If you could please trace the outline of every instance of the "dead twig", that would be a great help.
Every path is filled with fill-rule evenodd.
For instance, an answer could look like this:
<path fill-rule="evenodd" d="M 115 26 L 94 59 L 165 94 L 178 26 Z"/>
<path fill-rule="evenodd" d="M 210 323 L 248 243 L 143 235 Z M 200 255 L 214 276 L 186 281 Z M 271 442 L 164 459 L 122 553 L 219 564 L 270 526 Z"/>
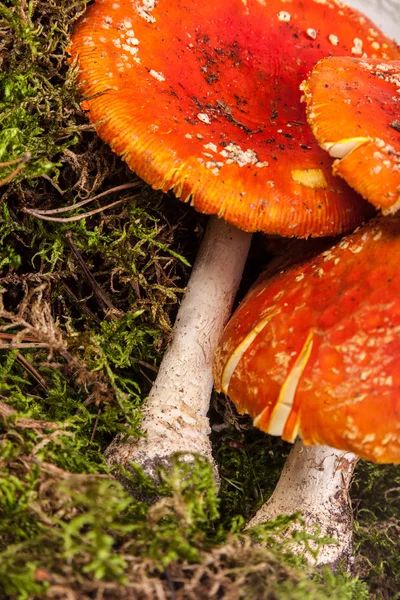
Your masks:
<path fill-rule="evenodd" d="M 88 318 L 98 323 L 99 322 L 99 318 L 83 303 L 83 300 L 78 298 L 68 285 L 64 282 L 62 284 L 67 294 L 73 302 L 77 304 L 86 315 Z"/>
<path fill-rule="evenodd" d="M 94 293 L 98 303 L 104 312 L 109 315 L 111 319 L 116 319 L 117 315 L 122 315 L 122 312 L 114 306 L 106 294 L 99 285 L 86 265 L 85 261 L 72 240 L 72 232 L 67 232 L 65 237 L 70 248 L 74 256 L 77 261 Z"/>
<path fill-rule="evenodd" d="M 46 391 L 48 390 L 47 384 L 43 378 L 32 364 L 18 351 L 16 356 L 17 360 L 32 376 L 42 388 Z"/>
<path fill-rule="evenodd" d="M 51 474 L 55 475 L 59 478 L 68 479 L 80 479 L 86 481 L 88 478 L 93 479 L 107 479 L 112 480 L 111 476 L 107 474 L 85 473 L 71 473 L 62 469 L 51 463 L 45 462 L 40 460 L 35 457 L 24 457 L 24 462 L 34 464 L 38 466 L 43 470 Z"/>
<path fill-rule="evenodd" d="M 47 429 L 58 430 L 63 429 L 63 426 L 55 423 L 46 421 L 23 417 L 17 417 L 14 422 L 14 426 L 21 429 Z M 17 414 L 17 411 L 4 402 L 0 400 L 0 416 L 5 422 L 11 417 Z"/>

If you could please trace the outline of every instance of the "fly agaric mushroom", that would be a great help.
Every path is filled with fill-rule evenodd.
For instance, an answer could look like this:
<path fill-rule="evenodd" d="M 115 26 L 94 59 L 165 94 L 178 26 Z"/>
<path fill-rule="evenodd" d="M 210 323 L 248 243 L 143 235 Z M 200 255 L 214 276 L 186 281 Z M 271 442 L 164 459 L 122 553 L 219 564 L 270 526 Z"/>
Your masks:
<path fill-rule="evenodd" d="M 323 236 L 349 231 L 371 214 L 366 204 L 339 179 L 331 176 L 331 159 L 318 147 L 308 127 L 298 87 L 317 60 L 327 55 L 374 53 L 396 55 L 398 47 L 377 30 L 369 20 L 347 6 L 329 2 L 293 0 L 288 7 L 279 0 L 226 0 L 222 3 L 209 0 L 103 0 L 91 5 L 73 35 L 72 55 L 79 60 L 84 105 L 100 136 L 121 156 L 136 173 L 155 188 L 174 191 L 176 195 L 203 213 L 213 214 L 248 232 L 258 230 L 288 236 Z M 197 451 L 211 458 L 206 415 L 212 383 L 211 365 L 214 348 L 233 300 L 251 237 L 214 219 L 177 318 L 174 340 L 164 359 L 154 387 L 145 406 L 143 426 L 148 436 L 139 440 L 116 440 L 108 450 L 109 462 L 128 465 L 133 460 L 142 464 L 150 474 L 174 451 Z M 382 48 L 374 51 L 376 41 Z"/>
<path fill-rule="evenodd" d="M 400 463 L 400 278 L 398 272 L 400 257 L 400 219 L 395 216 L 371 222 L 317 256 L 274 273 L 276 265 L 271 265 L 250 291 L 226 327 L 216 354 L 214 370 L 216 389 L 230 396 L 240 413 L 249 413 L 258 428 L 292 443 L 298 435 L 306 445 L 322 444 L 316 452 L 298 442 L 292 451 L 282 477 L 269 503 L 262 508 L 252 524 L 301 510 L 307 526 L 318 523 L 323 533 L 338 539 L 340 543 L 337 547 L 326 546 L 318 558 L 319 563 L 333 563 L 349 554 L 351 549 L 351 532 L 347 491 L 357 455 L 379 463 Z"/>
<path fill-rule="evenodd" d="M 319 143 L 334 159 L 333 172 L 342 177 L 365 198 L 385 214 L 394 213 L 400 208 L 400 60 L 387 61 L 387 60 L 367 58 L 334 57 L 321 60 L 314 68 L 309 78 L 302 85 L 307 103 L 308 120 Z"/>

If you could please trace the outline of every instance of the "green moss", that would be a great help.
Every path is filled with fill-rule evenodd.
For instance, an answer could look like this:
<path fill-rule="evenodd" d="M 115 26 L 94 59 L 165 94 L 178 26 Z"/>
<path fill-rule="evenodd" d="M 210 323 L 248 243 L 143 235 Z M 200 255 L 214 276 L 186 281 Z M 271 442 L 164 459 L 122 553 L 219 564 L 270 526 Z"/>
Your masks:
<path fill-rule="evenodd" d="M 351 491 L 355 513 L 356 566 L 370 586 L 372 597 L 385 600 L 400 598 L 400 465 L 376 465 L 360 460 Z"/>
<path fill-rule="evenodd" d="M 123 598 L 137 575 L 131 567 L 141 561 L 139 585 L 149 584 L 151 578 L 157 576 L 161 585 L 168 590 L 167 573 L 176 583 L 190 590 L 192 574 L 202 568 L 209 585 L 218 585 L 231 592 L 239 585 L 233 598 L 308 598 L 335 598 L 362 599 L 367 598 L 365 585 L 346 576 L 333 574 L 328 570 L 314 576 L 281 542 L 275 541 L 274 531 L 279 532 L 286 523 L 282 519 L 268 526 L 269 547 L 254 546 L 248 536 L 234 537 L 226 533 L 223 540 L 219 528 L 218 502 L 210 465 L 199 457 L 194 457 L 194 467 L 177 456 L 171 472 L 161 471 L 162 485 L 156 490 L 160 498 L 152 507 L 134 499 L 115 481 L 88 475 L 80 476 L 56 469 L 48 464 L 22 465 L 20 474 L 25 474 L 24 482 L 10 481 L 8 495 L 13 501 L 19 496 L 20 504 L 18 511 L 5 512 L 3 535 L 7 543 L 0 555 L 0 585 L 11 598 L 41 598 L 53 581 L 62 582 L 68 589 L 78 591 L 84 586 L 101 588 L 101 581 L 111 582 L 106 599 L 120 589 Z M 134 483 L 144 491 L 154 484 L 138 473 Z M 18 531 L 15 526 L 15 519 L 21 520 Z"/>
<path fill-rule="evenodd" d="M 66 55 L 69 28 L 85 9 L 86 0 L 70 2 L 62 0 L 49 6 L 47 2 L 13 0 L 0 3 L 0 27 L 2 34 L 0 53 L 0 163 L 21 159 L 29 153 L 30 158 L 18 174 L 17 179 L 33 178 L 45 174 L 57 178 L 60 157 L 64 150 L 77 141 L 79 128 L 76 119 L 78 103 L 78 93 L 72 84 L 74 76 L 66 71 Z M 10 174 L 16 166 L 6 166 L 0 169 L 0 181 Z"/>
<path fill-rule="evenodd" d="M 249 519 L 260 506 L 269 498 L 275 487 L 287 456 L 290 450 L 290 445 L 276 438 L 268 436 L 253 428 L 249 420 L 241 418 L 244 428 L 230 427 L 222 430 L 215 441 L 218 459 L 221 465 L 220 469 L 223 510 L 227 526 L 230 519 L 238 519 L 239 514 L 241 523 Z"/>

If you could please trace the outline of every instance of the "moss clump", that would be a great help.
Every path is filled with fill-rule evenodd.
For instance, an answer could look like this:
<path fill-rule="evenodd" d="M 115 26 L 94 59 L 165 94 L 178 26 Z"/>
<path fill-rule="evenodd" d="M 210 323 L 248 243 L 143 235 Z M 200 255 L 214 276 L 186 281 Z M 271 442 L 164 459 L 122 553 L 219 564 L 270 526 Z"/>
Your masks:
<path fill-rule="evenodd" d="M 399 597 L 400 585 L 400 469 L 398 465 L 376 465 L 360 460 L 351 490 L 355 515 L 356 568 L 370 586 L 372 597 L 387 600 Z"/>
<path fill-rule="evenodd" d="M 12 600 L 55 598 L 186 599 L 205 597 L 254 600 L 395 598 L 400 578 L 398 535 L 398 469 L 361 464 L 354 489 L 357 543 L 355 570 L 363 579 L 309 569 L 276 535 L 292 521 L 286 517 L 257 530 L 266 543 L 261 547 L 241 531 L 242 525 L 272 491 L 289 447 L 248 427 L 247 419 L 239 419 L 225 401 L 215 400 L 212 418 L 215 448 L 222 475 L 221 492 L 217 497 L 209 465 L 196 456 L 193 470 L 178 456 L 170 473 L 163 471 L 158 489 L 137 469 L 132 482 L 142 494 L 157 492 L 159 499 L 152 507 L 131 497 L 109 473 L 102 451 L 120 430 L 140 436 L 140 408 L 155 377 L 159 359 L 170 338 L 171 325 L 205 221 L 171 197 L 166 199 L 139 183 L 122 162 L 100 142 L 80 109 L 74 71 L 67 68 L 67 51 L 71 27 L 85 8 L 87 1 L 0 0 L 0 184 L 1 205 L 0 218 L 0 598 Z M 45 222 L 30 212 L 68 206 L 116 187 L 109 201 L 123 200 L 112 209 L 73 222 Z M 66 214 L 81 216 L 87 207 Z M 98 198 L 93 206 L 99 209 L 103 200 Z M 136 188 L 117 188 L 135 182 Z M 301 534 L 296 543 L 308 543 Z"/>
<path fill-rule="evenodd" d="M 57 178 L 60 157 L 66 149 L 78 140 L 76 116 L 78 94 L 73 84 L 72 76 L 68 75 L 65 61 L 69 28 L 85 9 L 86 1 L 70 2 L 63 0 L 54 3 L 25 1 L 0 2 L 0 27 L 2 34 L 0 45 L 0 162 L 4 163 L 29 157 L 17 176 L 18 180 L 44 175 Z M 8 176 L 20 163 L 0 168 L 0 180 Z"/>
<path fill-rule="evenodd" d="M 55 466 L 45 449 L 44 440 L 52 444 L 49 432 L 23 433 L 20 437 L 20 456 L 11 440 L 18 429 L 17 423 L 8 427 L 6 437 L 10 444 L 3 444 L 2 450 L 13 447 L 12 456 L 1 456 L 0 470 L 7 475 L 8 485 L 0 499 L 3 517 L 2 528 L 2 550 L 0 554 L 0 587 L 8 598 L 36 598 L 53 597 L 60 589 L 74 597 L 88 598 L 97 593 L 103 593 L 105 598 L 130 598 L 134 589 L 139 598 L 152 598 L 162 590 L 166 598 L 192 598 L 213 590 L 223 598 L 281 598 L 306 599 L 345 598 L 356 600 L 367 598 L 365 585 L 354 579 L 324 571 L 313 578 L 311 571 L 280 542 L 274 541 L 274 534 L 287 525 L 288 518 L 269 525 L 266 534 L 269 549 L 254 546 L 249 536 L 232 535 L 221 531 L 217 497 L 210 465 L 199 457 L 194 457 L 194 468 L 177 456 L 170 472 L 161 471 L 161 483 L 157 490 L 160 499 L 152 507 L 130 497 L 120 484 L 106 476 L 91 474 L 77 475 Z M 144 492 L 155 485 L 138 472 L 135 484 Z M 58 442 L 63 445 L 64 436 L 59 431 Z M 31 459 L 22 454 L 29 448 Z M 22 438 L 29 439 L 23 448 Z M 32 422 L 31 429 L 39 426 Z"/>

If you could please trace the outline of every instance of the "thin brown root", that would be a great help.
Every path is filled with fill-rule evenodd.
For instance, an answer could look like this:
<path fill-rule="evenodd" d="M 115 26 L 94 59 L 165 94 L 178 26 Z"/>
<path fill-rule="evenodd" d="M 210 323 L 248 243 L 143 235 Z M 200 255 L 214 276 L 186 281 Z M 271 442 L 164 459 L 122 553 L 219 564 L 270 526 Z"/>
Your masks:
<path fill-rule="evenodd" d="M 6 185 L 8 183 L 24 168 L 31 158 L 31 153 L 27 152 L 23 157 L 6 162 L 0 163 L 0 167 L 5 167 L 10 166 L 16 164 L 18 165 L 11 173 L 2 180 L 0 180 L 0 186 Z"/>
<path fill-rule="evenodd" d="M 101 198 L 112 193 L 119 192 L 124 190 L 138 187 L 142 183 L 138 180 L 137 182 L 129 183 L 114 187 L 90 198 L 84 200 L 75 204 L 55 209 L 41 210 L 43 209 L 34 209 L 24 208 L 23 210 L 29 214 L 35 214 L 35 216 L 51 215 L 64 213 L 81 207 L 85 205 Z"/>
<path fill-rule="evenodd" d="M 31 215 L 39 219 L 46 221 L 66 223 L 71 222 L 75 222 L 87 218 L 123 203 L 127 202 L 130 198 L 125 198 L 119 200 L 104 207 L 101 207 L 92 211 L 70 217 L 60 218 L 45 216 L 32 209 L 23 208 L 22 210 L 26 213 Z"/>

